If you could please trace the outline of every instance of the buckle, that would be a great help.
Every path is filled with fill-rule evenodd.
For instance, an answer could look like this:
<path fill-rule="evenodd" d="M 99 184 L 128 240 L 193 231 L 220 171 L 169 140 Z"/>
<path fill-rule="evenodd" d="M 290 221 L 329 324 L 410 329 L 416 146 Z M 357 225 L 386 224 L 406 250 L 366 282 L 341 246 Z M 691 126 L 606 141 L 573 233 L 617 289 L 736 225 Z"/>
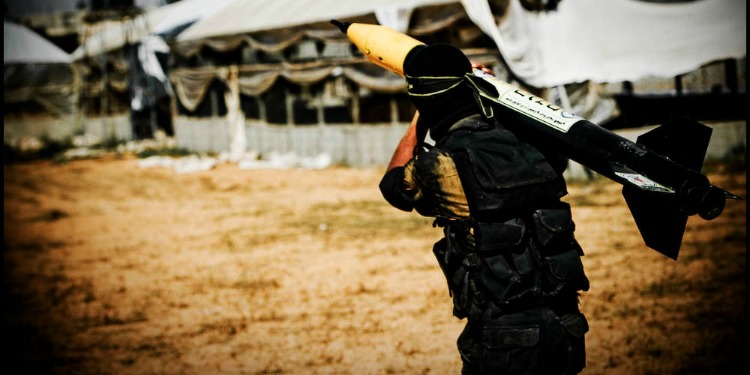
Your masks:
<path fill-rule="evenodd" d="M 475 253 L 467 253 L 462 262 L 462 265 L 468 269 L 476 269 L 480 266 L 481 262 L 481 258 Z"/>

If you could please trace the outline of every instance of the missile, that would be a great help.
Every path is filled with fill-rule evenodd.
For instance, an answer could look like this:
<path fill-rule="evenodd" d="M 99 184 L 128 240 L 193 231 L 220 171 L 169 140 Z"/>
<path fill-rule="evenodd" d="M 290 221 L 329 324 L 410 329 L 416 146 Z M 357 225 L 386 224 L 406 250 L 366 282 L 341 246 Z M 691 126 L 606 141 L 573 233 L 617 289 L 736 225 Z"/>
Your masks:
<path fill-rule="evenodd" d="M 689 216 L 697 215 L 706 220 L 712 220 L 721 214 L 728 199 L 743 199 L 738 196 L 711 184 L 708 178 L 700 172 L 712 133 L 712 128 L 685 117 L 678 117 L 640 136 L 633 142 L 539 97 L 482 72 L 476 70 L 470 80 L 482 101 L 489 103 L 489 117 L 496 117 L 521 138 L 537 147 L 559 153 L 622 185 L 622 194 L 646 245 L 672 259 L 677 259 Z M 333 24 L 338 26 L 357 47 L 373 62 L 403 76 L 403 62 L 410 50 L 422 42 L 383 26 L 340 22 L 333 20 Z"/>
<path fill-rule="evenodd" d="M 675 260 L 678 256 L 688 217 L 697 214 L 703 219 L 711 220 L 719 216 L 723 210 L 727 199 L 742 199 L 736 195 L 712 185 L 706 176 L 700 173 L 712 132 L 711 128 L 684 117 L 678 117 L 638 137 L 635 143 L 629 140 L 540 98 L 492 77 L 483 77 L 497 89 L 496 93 L 486 92 L 479 94 L 491 100 L 499 118 L 518 135 L 538 147 L 552 150 L 591 169 L 608 178 L 623 185 L 622 193 L 642 237 L 647 246 Z"/>
<path fill-rule="evenodd" d="M 423 45 L 424 43 L 385 26 L 367 24 L 343 22 L 336 20 L 331 20 L 331 23 L 338 27 L 370 61 L 395 73 L 404 76 L 403 69 L 404 60 L 409 51 L 417 45 Z"/>

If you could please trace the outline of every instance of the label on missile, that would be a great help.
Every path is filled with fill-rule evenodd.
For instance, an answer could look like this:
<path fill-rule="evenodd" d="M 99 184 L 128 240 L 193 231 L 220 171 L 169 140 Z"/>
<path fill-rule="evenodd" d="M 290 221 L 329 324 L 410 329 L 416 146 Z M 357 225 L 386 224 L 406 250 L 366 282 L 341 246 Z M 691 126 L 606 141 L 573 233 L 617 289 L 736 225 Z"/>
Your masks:
<path fill-rule="evenodd" d="M 542 123 L 559 131 L 565 133 L 569 130 L 571 126 L 583 118 L 565 110 L 539 97 L 517 88 L 488 75 L 481 77 L 493 85 L 497 90 L 499 95 L 496 99 L 483 94 L 483 96 L 527 116 L 531 117 Z"/>
<path fill-rule="evenodd" d="M 642 175 L 635 173 L 615 172 L 616 175 L 626 180 L 644 190 L 659 192 L 670 193 L 676 193 L 673 189 L 666 187 L 655 182 Z"/>

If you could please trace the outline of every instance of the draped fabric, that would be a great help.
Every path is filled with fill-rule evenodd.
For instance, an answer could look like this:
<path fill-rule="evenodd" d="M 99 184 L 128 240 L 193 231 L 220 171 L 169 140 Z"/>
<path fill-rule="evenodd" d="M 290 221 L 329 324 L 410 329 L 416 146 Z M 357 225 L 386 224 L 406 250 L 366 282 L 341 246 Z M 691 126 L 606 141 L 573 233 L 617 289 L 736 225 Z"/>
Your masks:
<path fill-rule="evenodd" d="M 316 84 L 335 76 L 375 92 L 387 94 L 404 93 L 407 88 L 403 77 L 374 65 L 352 54 L 352 46 L 346 36 L 328 23 L 328 19 L 283 27 L 261 27 L 244 18 L 236 20 L 237 25 L 225 25 L 240 12 L 249 12 L 246 7 L 239 7 L 232 11 L 229 7 L 224 10 L 226 17 L 219 15 L 201 20 L 202 24 L 190 29 L 170 44 L 172 51 L 181 56 L 187 58 L 202 54 L 204 49 L 225 53 L 242 48 L 269 53 L 281 53 L 304 42 L 315 42 L 319 59 L 312 62 L 248 63 L 239 65 L 237 78 L 240 94 L 257 97 L 267 91 L 281 78 L 291 83 L 304 86 Z M 458 0 L 425 0 L 405 2 L 391 0 L 372 5 L 356 4 L 338 4 L 342 7 L 371 8 L 370 13 L 349 17 L 349 21 L 383 24 L 416 36 L 427 35 L 449 27 L 466 16 Z M 226 71 L 218 71 L 216 67 L 202 66 L 193 68 L 178 68 L 173 70 L 170 78 L 175 87 L 177 98 L 188 111 L 194 111 L 204 98 L 213 78 L 226 82 Z M 242 24 L 247 24 L 247 31 L 220 35 L 207 24 L 222 28 L 231 28 L 242 31 Z M 188 34 L 197 32 L 195 28 L 203 30 L 202 37 L 183 37 Z M 320 4 L 316 4 L 310 11 L 319 10 Z M 259 17 L 254 13 L 249 17 Z M 268 20 L 258 20 L 262 23 Z"/>
<path fill-rule="evenodd" d="M 246 46 L 265 52 L 279 52 L 297 43 L 305 38 L 326 42 L 347 40 L 338 29 L 332 27 L 327 21 L 333 16 L 328 16 L 324 20 L 313 22 L 300 26 L 291 26 L 216 36 L 182 39 L 181 37 L 171 45 L 172 50 L 179 54 L 187 57 L 199 54 L 202 48 L 206 47 L 221 52 L 226 52 Z M 423 5 L 437 4 L 437 7 L 416 8 L 414 2 L 394 2 L 386 6 L 373 7 L 373 14 L 364 15 L 350 19 L 365 23 L 378 23 L 415 36 L 428 35 L 451 26 L 457 21 L 465 17 L 461 4 L 456 0 L 434 0 L 417 2 Z"/>
<path fill-rule="evenodd" d="M 78 97 L 76 89 L 78 82 L 78 77 L 71 63 L 72 59 L 68 54 L 26 27 L 9 22 L 4 22 L 4 103 L 9 104 L 14 103 L 33 102 L 39 105 L 52 115 L 59 117 L 73 114 Z"/>
<path fill-rule="evenodd" d="M 359 65 L 344 67 L 343 72 L 344 76 L 354 82 L 361 86 L 377 92 L 390 93 L 401 93 L 406 91 L 406 84 L 403 78 L 393 73 L 386 71 L 381 68 L 385 73 L 381 75 L 374 74 L 370 68 L 373 64 L 368 62 L 366 66 Z"/>
<path fill-rule="evenodd" d="M 325 80 L 332 76 L 340 75 L 360 86 L 377 92 L 390 93 L 398 93 L 405 92 L 406 86 L 404 79 L 399 75 L 385 70 L 365 61 L 345 62 L 341 66 L 317 62 L 313 63 L 252 65 L 239 66 L 238 73 L 239 92 L 248 96 L 259 96 L 272 87 L 276 80 L 282 77 L 289 82 L 299 85 L 312 85 Z M 178 98 L 183 106 L 189 111 L 194 111 L 203 100 L 211 83 L 216 79 L 226 83 L 227 79 L 227 68 L 206 67 L 173 69 L 170 77 L 173 84 Z"/>
<path fill-rule="evenodd" d="M 518 0 L 510 0 L 509 6 L 499 23 L 490 10 L 487 0 L 461 0 L 469 17 L 488 35 L 493 38 L 511 71 L 527 84 L 538 88 L 551 87 L 590 80 L 598 83 L 607 82 L 637 81 L 649 77 L 672 77 L 692 71 L 714 61 L 731 58 L 743 58 L 746 54 L 746 0 L 707 0 L 662 4 L 631 0 L 587 0 L 561 1 L 556 11 L 546 12 L 530 12 L 523 9 Z"/>
<path fill-rule="evenodd" d="M 252 96 L 258 96 L 269 89 L 276 81 L 281 74 L 279 71 L 266 71 L 264 72 L 259 72 L 255 73 L 243 72 L 239 78 L 239 90 L 243 95 Z"/>
<path fill-rule="evenodd" d="M 456 3 L 457 0 L 368 0 L 361 1 L 349 0 L 319 0 L 311 1 L 289 0 L 266 1 L 248 0 L 235 0 L 217 12 L 202 18 L 178 36 L 178 41 L 197 40 L 229 35 L 250 34 L 265 30 L 276 30 L 297 27 L 308 29 L 311 24 L 322 23 L 330 29 L 329 19 L 337 19 L 351 21 L 355 18 L 371 15 L 384 9 L 404 7 L 417 8 Z"/>
<path fill-rule="evenodd" d="M 266 52 L 279 52 L 293 45 L 306 36 L 313 39 L 329 39 L 331 32 L 324 32 L 313 30 L 307 31 L 303 31 L 287 29 L 270 32 L 262 32 L 251 35 L 244 35 L 244 34 L 213 38 L 196 41 L 189 41 L 173 44 L 173 49 L 178 53 L 184 56 L 192 56 L 198 54 L 203 47 L 209 48 L 219 52 L 227 52 L 248 45 L 254 49 Z"/>
<path fill-rule="evenodd" d="M 56 116 L 69 115 L 74 113 L 77 95 L 75 91 L 76 79 L 71 65 L 67 64 L 5 64 L 4 69 L 4 103 L 18 103 L 32 101 L 40 105 L 47 111 Z"/>
<path fill-rule="evenodd" d="M 171 72 L 170 77 L 173 84 L 175 92 L 182 105 L 191 112 L 195 110 L 201 102 L 206 94 L 210 85 L 214 79 L 222 76 L 226 76 L 226 70 L 213 67 L 202 67 L 204 68 L 186 69 L 176 69 Z"/>

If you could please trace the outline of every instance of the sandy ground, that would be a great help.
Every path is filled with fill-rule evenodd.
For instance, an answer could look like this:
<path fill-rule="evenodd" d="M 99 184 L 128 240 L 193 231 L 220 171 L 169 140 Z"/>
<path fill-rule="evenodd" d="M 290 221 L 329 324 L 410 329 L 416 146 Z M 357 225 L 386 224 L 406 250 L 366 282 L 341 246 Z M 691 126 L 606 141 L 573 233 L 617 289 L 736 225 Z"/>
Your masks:
<path fill-rule="evenodd" d="M 57 164 L 48 160 L 4 165 L 4 238 L 3 271 L 4 345 L 3 374 L 459 374 L 461 365 L 454 343 L 464 323 L 453 317 L 446 284 L 430 250 L 440 233 L 428 219 L 396 210 L 384 203 L 376 186 L 383 170 L 334 168 L 323 170 L 240 170 L 228 164 L 206 172 L 182 175 L 165 168 L 140 169 L 133 157 L 110 157 Z M 714 374 L 747 373 L 746 264 L 746 201 L 730 201 L 721 217 L 708 222 L 691 216 L 678 262 L 644 247 L 616 184 L 602 178 L 591 183 L 570 185 L 568 200 L 573 206 L 578 238 L 587 254 L 583 260 L 592 288 L 580 299 L 592 329 L 587 336 L 588 365 L 583 374 Z M 745 197 L 746 175 L 742 167 L 714 166 L 707 172 L 715 184 Z"/>

